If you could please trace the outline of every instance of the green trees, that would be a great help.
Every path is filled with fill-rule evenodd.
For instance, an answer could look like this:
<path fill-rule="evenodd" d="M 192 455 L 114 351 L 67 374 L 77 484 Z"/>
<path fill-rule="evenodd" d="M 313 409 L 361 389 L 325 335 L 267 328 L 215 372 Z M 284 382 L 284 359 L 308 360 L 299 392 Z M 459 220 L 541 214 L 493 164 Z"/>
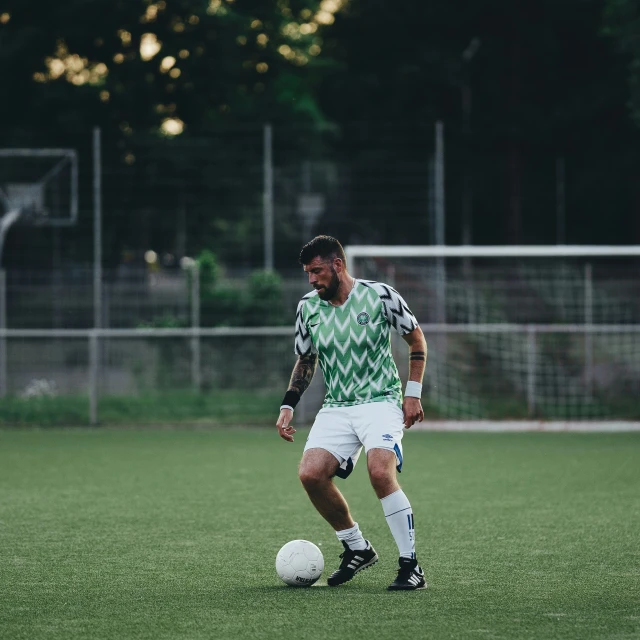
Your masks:
<path fill-rule="evenodd" d="M 629 106 L 636 122 L 640 125 L 640 5 L 634 0 L 607 0 L 605 8 L 605 20 L 604 33 L 613 38 L 619 50 L 628 60 L 628 76 L 630 95 Z"/>
<path fill-rule="evenodd" d="M 325 230 L 367 242 L 429 242 L 426 194 L 429 156 L 435 118 L 445 120 L 447 140 L 447 242 L 462 241 L 463 192 L 471 192 L 472 243 L 640 241 L 640 195 L 634 185 L 638 134 L 629 117 L 628 104 L 640 122 L 640 10 L 635 0 L 525 0 L 516 3 L 503 0 L 406 0 L 401 3 L 367 0 L 76 0 L 61 2 L 6 0 L 0 12 L 0 80 L 9 97 L 0 103 L 6 135 L 36 127 L 55 132 L 101 124 L 105 133 L 105 161 L 118 165 L 134 204 L 144 183 L 162 200 L 126 211 L 122 203 L 105 200 L 114 239 L 130 246 L 142 236 L 170 250 L 180 213 L 202 241 L 189 254 L 209 245 L 226 260 L 232 252 L 244 265 L 258 265 L 262 187 L 260 126 L 268 121 L 288 131 L 276 137 L 275 163 L 290 173 L 313 154 L 291 161 L 293 145 L 309 150 L 295 125 L 330 122 L 337 133 L 328 146 L 327 161 L 346 169 L 338 206 L 330 207 L 321 222 Z M 559 207 L 557 166 L 564 167 L 568 235 L 558 239 L 554 217 Z M 278 238 L 298 238 L 290 204 L 286 226 Z M 169 138 L 145 156 L 139 142 Z M 481 45 L 471 60 L 462 55 L 475 38 Z M 215 133 L 208 141 L 198 136 Z"/>
<path fill-rule="evenodd" d="M 224 0 L 195 0 L 180 2 L 161 0 L 70 0 L 62 2 L 7 0 L 0 18 L 1 49 L 0 59 L 5 87 L 12 86 L 10 102 L 3 101 L 2 110 L 17 124 L 47 123 L 65 127 L 100 123 L 128 136 L 136 132 L 158 130 L 166 135 L 179 135 L 187 126 L 199 130 L 218 122 L 254 120 L 259 112 L 262 120 L 285 121 L 291 118 L 313 121 L 321 118 L 313 92 L 314 70 L 322 51 L 322 32 L 334 15 L 313 1 L 281 0 L 276 3 Z M 330 0 L 334 12 L 341 4 L 336 0 Z"/>
<path fill-rule="evenodd" d="M 447 242 L 455 244 L 462 242 L 464 173 L 468 171 L 473 207 L 473 243 L 572 243 L 640 241 L 638 198 L 629 187 L 637 181 L 631 168 L 638 160 L 637 132 L 628 118 L 625 61 L 617 54 L 614 42 L 602 35 L 605 0 L 524 0 L 520 2 L 456 0 L 425 2 L 411 0 L 395 6 L 380 0 L 352 0 L 346 13 L 340 14 L 326 39 L 326 53 L 343 64 L 323 81 L 320 99 L 324 113 L 341 124 L 353 121 L 355 115 L 368 134 L 370 163 L 356 192 L 370 195 L 356 212 L 362 223 L 380 210 L 380 226 L 387 224 L 383 235 L 395 242 L 429 242 L 425 228 L 426 211 L 419 181 L 399 182 L 386 207 L 379 192 L 367 188 L 367 177 L 378 167 L 419 166 L 427 152 L 426 140 L 432 139 L 433 119 L 443 119 L 446 125 L 447 199 Z M 633 0 L 608 0 L 618 18 L 616 34 L 625 34 L 625 51 L 640 50 L 638 3 Z M 555 216 L 559 206 L 557 166 L 563 166 L 567 234 L 557 239 Z M 640 61 L 632 68 L 633 104 L 640 105 Z M 462 55 L 473 39 L 480 40 L 480 48 L 469 62 Z M 411 226 L 411 237 L 398 238 L 399 228 Z M 359 144 L 353 139 L 344 142 L 345 152 Z M 462 95 L 466 89 L 470 98 L 465 111 Z M 373 148 L 376 137 L 385 143 Z M 402 197 L 409 206 L 396 206 Z"/>

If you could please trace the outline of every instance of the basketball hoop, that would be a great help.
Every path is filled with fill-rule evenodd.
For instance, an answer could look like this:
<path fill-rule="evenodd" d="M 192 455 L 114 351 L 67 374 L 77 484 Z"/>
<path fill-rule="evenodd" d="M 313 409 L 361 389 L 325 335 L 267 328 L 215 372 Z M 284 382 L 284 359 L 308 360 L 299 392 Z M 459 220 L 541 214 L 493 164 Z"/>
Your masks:
<path fill-rule="evenodd" d="M 66 149 L 0 149 L 0 329 L 6 328 L 6 275 L 2 267 L 2 256 L 5 239 L 10 228 L 18 222 L 33 226 L 66 227 L 76 225 L 78 213 L 78 156 L 76 150 Z M 6 348 L 5 337 L 0 337 L 0 398 L 7 392 L 6 364 Z"/>
<path fill-rule="evenodd" d="M 32 226 L 66 227 L 76 225 L 78 213 L 78 160 L 77 151 L 70 149 L 0 149 L 0 269 L 2 265 L 2 253 L 5 237 L 10 227 L 16 222 Z"/>

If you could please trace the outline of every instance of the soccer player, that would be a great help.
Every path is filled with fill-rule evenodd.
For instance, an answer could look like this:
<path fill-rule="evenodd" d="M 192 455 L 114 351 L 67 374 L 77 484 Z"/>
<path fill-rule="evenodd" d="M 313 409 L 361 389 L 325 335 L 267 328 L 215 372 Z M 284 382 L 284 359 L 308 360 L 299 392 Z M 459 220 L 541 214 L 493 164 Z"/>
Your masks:
<path fill-rule="evenodd" d="M 388 590 L 412 590 L 426 588 L 424 573 L 416 560 L 413 510 L 397 480 L 396 471 L 402 471 L 402 432 L 424 417 L 420 399 L 427 349 L 425 339 L 416 319 L 399 293 L 386 284 L 354 278 L 348 273 L 345 254 L 341 244 L 332 236 L 317 236 L 303 247 L 299 258 L 314 290 L 303 297 L 297 308 L 295 350 L 298 356 L 276 425 L 282 439 L 292 442 L 295 431 L 291 424 L 295 407 L 310 383 L 319 360 L 327 390 L 324 403 L 311 429 L 299 468 L 299 477 L 313 505 L 333 528 L 344 547 L 341 564 L 328 578 L 328 586 L 337 586 L 350 580 L 360 571 L 376 563 L 379 557 L 353 519 L 346 501 L 333 481 L 333 477 L 347 478 L 353 469 L 363 448 L 366 453 L 370 482 L 382 505 L 383 512 L 399 550 L 399 572 Z M 391 351 L 390 330 L 398 331 L 410 347 L 410 373 L 403 400 L 401 383 Z"/>

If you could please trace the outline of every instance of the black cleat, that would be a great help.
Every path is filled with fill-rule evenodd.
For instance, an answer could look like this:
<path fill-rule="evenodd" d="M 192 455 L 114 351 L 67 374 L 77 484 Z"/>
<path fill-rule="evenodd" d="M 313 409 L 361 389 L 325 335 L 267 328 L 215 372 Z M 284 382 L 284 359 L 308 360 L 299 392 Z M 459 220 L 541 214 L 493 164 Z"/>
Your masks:
<path fill-rule="evenodd" d="M 351 550 L 343 540 L 342 544 L 346 550 L 339 557 L 343 559 L 339 568 L 331 574 L 327 580 L 328 586 L 337 586 L 349 581 L 360 571 L 374 565 L 378 560 L 378 556 L 374 549 L 368 541 L 366 541 L 368 546 L 365 550 Z"/>
<path fill-rule="evenodd" d="M 416 559 L 400 557 L 398 574 L 395 580 L 388 588 L 388 590 L 415 590 L 427 588 L 423 570 L 419 567 Z"/>

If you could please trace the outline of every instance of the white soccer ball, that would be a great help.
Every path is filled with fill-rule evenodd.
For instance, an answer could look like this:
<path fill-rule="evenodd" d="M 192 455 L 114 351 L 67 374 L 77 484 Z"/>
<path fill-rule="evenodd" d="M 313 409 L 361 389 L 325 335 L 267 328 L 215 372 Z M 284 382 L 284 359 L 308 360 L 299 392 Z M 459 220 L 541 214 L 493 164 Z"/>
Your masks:
<path fill-rule="evenodd" d="M 305 540 L 293 540 L 284 545 L 277 554 L 275 566 L 277 574 L 288 586 L 312 586 L 320 577 L 324 568 L 324 560 L 321 550 L 314 544 Z"/>

